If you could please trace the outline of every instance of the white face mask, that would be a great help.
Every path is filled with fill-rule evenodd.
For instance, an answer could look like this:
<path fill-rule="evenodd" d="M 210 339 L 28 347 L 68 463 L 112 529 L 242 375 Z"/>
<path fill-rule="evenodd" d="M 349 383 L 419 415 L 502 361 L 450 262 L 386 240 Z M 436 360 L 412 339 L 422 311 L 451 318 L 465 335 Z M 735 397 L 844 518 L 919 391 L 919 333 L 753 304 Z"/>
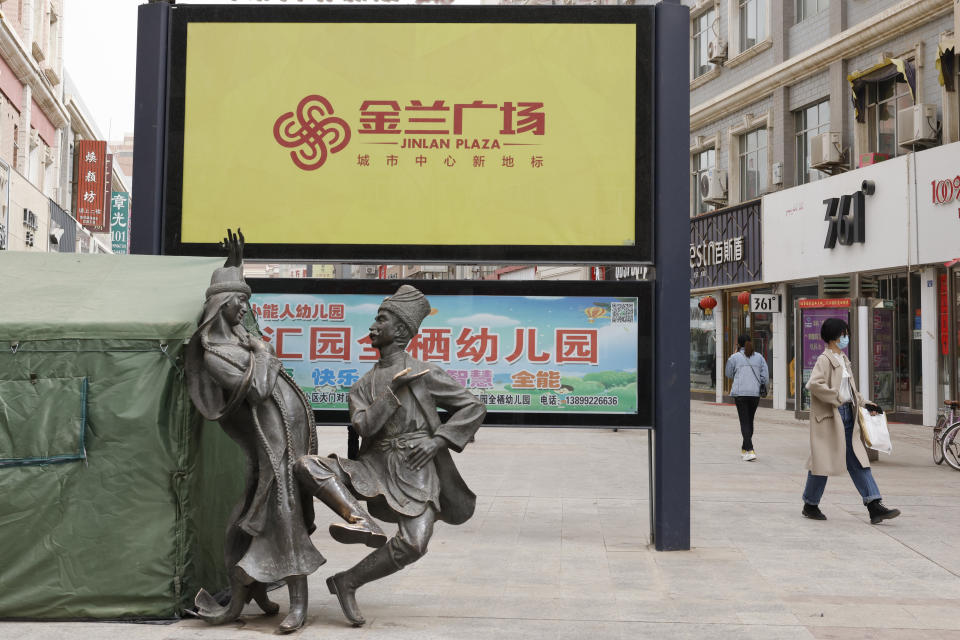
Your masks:
<path fill-rule="evenodd" d="M 849 336 L 845 335 L 837 339 L 836 344 L 841 350 L 846 349 L 849 345 Z"/>

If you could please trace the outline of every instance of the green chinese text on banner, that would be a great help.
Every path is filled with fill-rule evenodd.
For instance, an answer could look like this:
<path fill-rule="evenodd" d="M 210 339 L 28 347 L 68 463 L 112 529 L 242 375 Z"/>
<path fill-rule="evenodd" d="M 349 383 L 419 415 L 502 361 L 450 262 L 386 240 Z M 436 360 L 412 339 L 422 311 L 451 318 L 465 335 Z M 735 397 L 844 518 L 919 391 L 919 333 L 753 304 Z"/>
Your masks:
<path fill-rule="evenodd" d="M 112 250 L 113 254 L 126 254 L 128 250 L 129 206 L 130 197 L 128 192 L 112 192 L 110 205 L 111 209 L 110 226 Z"/>

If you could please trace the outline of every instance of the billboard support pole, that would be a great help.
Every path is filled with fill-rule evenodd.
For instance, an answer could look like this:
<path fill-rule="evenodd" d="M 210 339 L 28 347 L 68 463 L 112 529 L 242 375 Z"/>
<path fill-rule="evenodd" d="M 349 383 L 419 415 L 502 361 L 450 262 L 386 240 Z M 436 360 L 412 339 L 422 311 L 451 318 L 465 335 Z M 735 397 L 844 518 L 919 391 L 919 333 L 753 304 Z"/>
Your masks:
<path fill-rule="evenodd" d="M 688 61 L 689 10 L 677 0 L 664 0 L 656 6 L 655 62 L 655 190 L 654 247 L 656 268 L 654 336 L 655 340 L 654 529 L 654 544 L 657 551 L 690 549 L 690 416 L 689 385 L 689 305 L 690 271 L 687 254 L 683 249 L 689 242 L 689 218 L 685 213 L 688 208 L 689 177 L 686 145 L 676 143 L 689 137 L 689 89 L 686 73 L 677 73 L 677 66 Z"/>
<path fill-rule="evenodd" d="M 162 225 L 164 184 L 169 43 L 168 37 L 171 5 L 165 2 L 155 2 L 138 6 L 137 57 L 136 68 L 134 175 L 129 226 L 130 232 L 130 253 L 139 254 L 160 255 L 162 251 Z"/>

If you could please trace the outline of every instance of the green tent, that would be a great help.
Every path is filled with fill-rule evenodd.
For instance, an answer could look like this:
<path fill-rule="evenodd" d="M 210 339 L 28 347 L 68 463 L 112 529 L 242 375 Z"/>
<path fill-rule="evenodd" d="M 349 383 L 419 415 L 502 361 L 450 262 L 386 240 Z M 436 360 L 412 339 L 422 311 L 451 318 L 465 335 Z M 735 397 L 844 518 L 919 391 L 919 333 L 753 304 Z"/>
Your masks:
<path fill-rule="evenodd" d="M 243 492 L 244 457 L 216 424 L 203 421 L 190 402 L 183 371 L 184 345 L 195 330 L 210 276 L 223 259 L 0 252 L 0 618 L 84 618 L 117 619 L 171 618 L 180 615 L 201 585 L 213 593 L 226 586 L 222 549 L 227 517 Z"/>

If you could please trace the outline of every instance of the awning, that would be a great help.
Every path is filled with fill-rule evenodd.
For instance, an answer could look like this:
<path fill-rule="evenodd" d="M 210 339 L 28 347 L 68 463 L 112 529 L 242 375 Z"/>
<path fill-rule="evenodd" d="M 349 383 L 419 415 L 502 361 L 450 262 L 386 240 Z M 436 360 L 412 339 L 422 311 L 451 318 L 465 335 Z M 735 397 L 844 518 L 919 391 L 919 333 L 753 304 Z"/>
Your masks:
<path fill-rule="evenodd" d="M 866 90 L 868 83 L 885 81 L 899 76 L 907 83 L 910 90 L 911 97 L 916 101 L 916 71 L 912 62 L 902 58 L 884 58 L 884 61 L 865 70 L 850 74 L 847 78 L 851 86 L 853 104 L 857 122 L 865 122 Z"/>

